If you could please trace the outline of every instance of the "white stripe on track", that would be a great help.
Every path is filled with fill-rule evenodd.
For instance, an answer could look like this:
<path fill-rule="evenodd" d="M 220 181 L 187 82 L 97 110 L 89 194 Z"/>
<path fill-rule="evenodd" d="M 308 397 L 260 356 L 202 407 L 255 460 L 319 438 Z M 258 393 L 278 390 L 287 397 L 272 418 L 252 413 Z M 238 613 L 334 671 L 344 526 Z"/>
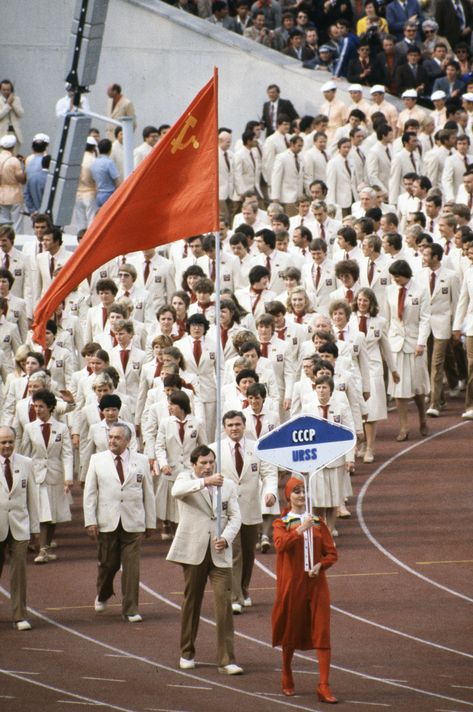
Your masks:
<path fill-rule="evenodd" d="M 374 471 L 364 484 L 359 493 L 357 499 L 356 510 L 358 521 L 363 532 L 371 543 L 385 556 L 395 564 L 409 573 L 417 577 L 430 585 L 469 603 L 473 603 L 473 598 L 452 589 L 422 574 L 400 560 L 384 547 L 374 536 L 370 531 L 364 518 L 363 511 L 363 501 L 370 486 L 375 480 L 381 472 L 402 456 L 442 435 L 467 425 L 466 421 L 457 424 L 444 429 L 405 448 L 393 456 Z"/>

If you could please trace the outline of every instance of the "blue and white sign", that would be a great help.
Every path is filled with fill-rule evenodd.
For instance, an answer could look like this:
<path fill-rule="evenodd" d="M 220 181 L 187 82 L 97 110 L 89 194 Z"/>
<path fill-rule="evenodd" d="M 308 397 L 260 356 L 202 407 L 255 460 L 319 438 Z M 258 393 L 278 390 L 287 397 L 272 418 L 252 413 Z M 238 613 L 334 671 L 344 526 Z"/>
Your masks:
<path fill-rule="evenodd" d="M 308 473 L 323 468 L 333 461 L 349 452 L 355 446 L 356 436 L 350 429 L 342 425 L 309 415 L 293 418 L 264 436 L 257 442 L 256 453 L 260 459 L 284 469 L 291 470 L 300 473 Z"/>

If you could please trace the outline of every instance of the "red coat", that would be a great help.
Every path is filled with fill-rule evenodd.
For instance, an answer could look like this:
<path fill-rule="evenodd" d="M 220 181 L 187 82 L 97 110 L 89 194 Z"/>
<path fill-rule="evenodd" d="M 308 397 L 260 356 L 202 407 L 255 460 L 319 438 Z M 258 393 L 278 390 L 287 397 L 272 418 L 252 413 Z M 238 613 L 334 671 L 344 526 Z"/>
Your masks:
<path fill-rule="evenodd" d="M 276 597 L 272 613 L 273 646 L 282 645 L 301 650 L 315 649 L 330 649 L 330 598 L 325 572 L 337 559 L 337 552 L 328 528 L 318 517 L 314 517 L 313 535 L 314 549 L 314 563 L 322 562 L 322 568 L 318 576 L 312 578 L 304 570 L 304 536 L 297 534 L 296 529 L 301 523 L 300 517 L 289 514 L 273 522 L 273 537 L 277 555 L 277 574 Z"/>

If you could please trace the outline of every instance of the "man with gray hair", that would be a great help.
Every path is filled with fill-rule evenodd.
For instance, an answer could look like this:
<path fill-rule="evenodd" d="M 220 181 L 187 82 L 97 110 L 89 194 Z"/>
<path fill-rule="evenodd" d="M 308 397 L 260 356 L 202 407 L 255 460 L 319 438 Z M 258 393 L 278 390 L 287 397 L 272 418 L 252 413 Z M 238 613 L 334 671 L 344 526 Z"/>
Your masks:
<path fill-rule="evenodd" d="M 138 611 L 140 542 L 143 534 L 148 538 L 156 527 L 156 514 L 154 494 L 148 458 L 129 449 L 131 434 L 130 428 L 124 423 L 117 423 L 109 432 L 108 450 L 92 455 L 86 477 L 84 492 L 84 520 L 88 535 L 94 541 L 98 541 L 98 559 L 97 594 L 94 604 L 95 612 L 100 613 L 105 611 L 108 599 L 114 594 L 113 581 L 116 573 L 122 566 L 122 612 L 124 619 L 130 623 L 142 622 L 142 618 Z"/>

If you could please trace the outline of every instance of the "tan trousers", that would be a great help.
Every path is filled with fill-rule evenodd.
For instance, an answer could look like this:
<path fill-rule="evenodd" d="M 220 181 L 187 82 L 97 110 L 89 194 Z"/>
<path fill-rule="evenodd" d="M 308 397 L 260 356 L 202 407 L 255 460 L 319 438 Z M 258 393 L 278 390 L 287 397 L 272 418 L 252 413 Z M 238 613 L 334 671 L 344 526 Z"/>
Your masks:
<path fill-rule="evenodd" d="M 181 657 L 188 659 L 195 659 L 195 643 L 197 635 L 202 602 L 207 579 L 209 579 L 213 589 L 217 637 L 217 663 L 219 667 L 234 663 L 234 640 L 233 617 L 231 602 L 231 592 L 232 568 L 216 567 L 211 559 L 210 543 L 203 561 L 197 565 L 183 564 L 184 582 L 184 599 L 181 611 Z"/>
<path fill-rule="evenodd" d="M 242 524 L 239 532 L 233 543 L 233 565 L 232 600 L 243 605 L 244 599 L 249 596 L 249 588 L 255 557 L 256 544 L 258 539 L 258 531 L 261 524 L 247 525 Z"/>
<path fill-rule="evenodd" d="M 116 530 L 112 532 L 100 532 L 98 542 L 98 559 L 99 563 L 97 581 L 97 596 L 99 601 L 105 602 L 114 594 L 113 583 L 116 574 L 122 565 L 121 585 L 122 589 L 122 612 L 124 616 L 138 614 L 140 548 L 142 533 L 131 533 L 124 530 L 120 522 Z"/>
<path fill-rule="evenodd" d="M 431 357 L 430 380 L 431 386 L 430 403 L 430 407 L 440 410 L 441 398 L 443 383 L 445 361 L 449 339 L 437 339 L 431 336 L 428 343 L 429 351 L 431 350 Z"/>
<path fill-rule="evenodd" d="M 467 336 L 466 339 L 467 367 L 467 384 L 465 398 L 465 406 L 466 410 L 473 409 L 473 336 Z"/>
<path fill-rule="evenodd" d="M 0 542 L 0 577 L 2 573 L 5 559 L 5 553 L 7 549 L 9 554 L 10 586 L 11 602 L 14 622 L 22 620 L 27 617 L 26 599 L 26 574 L 27 554 L 28 540 L 22 541 L 15 540 L 9 530 L 6 540 Z"/>

